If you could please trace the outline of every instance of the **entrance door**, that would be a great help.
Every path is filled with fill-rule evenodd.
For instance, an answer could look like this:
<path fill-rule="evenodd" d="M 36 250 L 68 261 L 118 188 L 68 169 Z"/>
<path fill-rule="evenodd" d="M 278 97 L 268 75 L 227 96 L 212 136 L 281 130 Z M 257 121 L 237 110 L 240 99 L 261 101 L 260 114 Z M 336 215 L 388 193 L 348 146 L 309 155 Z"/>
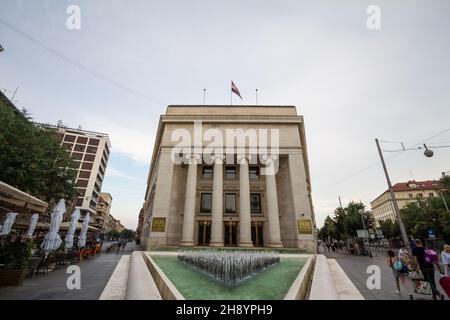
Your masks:
<path fill-rule="evenodd" d="M 237 246 L 237 222 L 234 221 L 224 222 L 224 230 L 225 234 L 224 239 L 224 245 L 229 246 Z"/>
<path fill-rule="evenodd" d="M 198 235 L 198 245 L 201 246 L 205 246 L 209 245 L 210 241 L 211 233 L 211 222 L 209 221 L 201 221 L 199 222 Z"/>
<path fill-rule="evenodd" d="M 253 221 L 251 224 L 251 231 L 252 241 L 254 246 L 264 246 L 263 235 L 263 222 L 257 221 Z"/>

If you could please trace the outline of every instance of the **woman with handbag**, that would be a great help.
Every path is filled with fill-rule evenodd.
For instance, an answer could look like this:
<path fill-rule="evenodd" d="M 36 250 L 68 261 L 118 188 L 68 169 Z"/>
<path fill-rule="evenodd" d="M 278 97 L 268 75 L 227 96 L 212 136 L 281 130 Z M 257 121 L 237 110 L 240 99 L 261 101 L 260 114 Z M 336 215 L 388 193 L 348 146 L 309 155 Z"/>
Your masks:
<path fill-rule="evenodd" d="M 397 257 L 392 249 L 387 252 L 388 256 L 388 265 L 392 270 L 396 283 L 397 290 L 395 292 L 399 295 L 401 294 L 400 289 L 400 282 L 404 289 L 409 291 L 408 293 L 411 300 L 413 299 L 413 295 L 411 289 L 409 285 L 409 281 L 408 277 L 409 269 L 406 264 L 402 262 L 400 255 Z"/>

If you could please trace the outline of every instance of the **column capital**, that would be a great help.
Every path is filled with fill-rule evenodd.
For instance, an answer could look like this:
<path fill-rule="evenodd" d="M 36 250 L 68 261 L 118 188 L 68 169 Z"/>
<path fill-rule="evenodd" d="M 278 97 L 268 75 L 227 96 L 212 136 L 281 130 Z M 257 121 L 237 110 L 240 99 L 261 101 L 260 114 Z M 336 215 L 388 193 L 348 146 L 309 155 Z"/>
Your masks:
<path fill-rule="evenodd" d="M 195 163 L 193 164 L 198 164 L 201 162 L 201 158 L 202 158 L 200 154 L 196 153 L 187 153 L 183 155 L 183 163 L 188 164 Z"/>
<path fill-rule="evenodd" d="M 224 160 L 225 158 L 224 154 L 215 154 L 211 156 L 211 158 L 214 162 L 216 164 L 224 164 Z"/>
<path fill-rule="evenodd" d="M 240 164 L 248 164 L 249 160 L 249 156 L 244 154 L 238 154 L 237 157 L 237 163 Z"/>

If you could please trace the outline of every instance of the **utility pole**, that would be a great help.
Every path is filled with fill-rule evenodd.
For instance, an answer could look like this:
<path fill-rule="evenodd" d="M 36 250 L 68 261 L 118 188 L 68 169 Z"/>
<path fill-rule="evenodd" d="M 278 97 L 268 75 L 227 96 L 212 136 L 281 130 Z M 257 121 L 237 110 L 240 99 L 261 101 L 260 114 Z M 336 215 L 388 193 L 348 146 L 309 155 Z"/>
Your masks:
<path fill-rule="evenodd" d="M 392 185 L 390 179 L 386 166 L 380 146 L 378 138 L 375 139 L 375 140 L 384 171 L 388 187 L 391 197 L 393 204 L 394 210 L 396 214 L 399 224 L 401 234 L 404 244 L 405 248 L 409 251 L 410 249 L 409 245 L 409 241 L 400 213 L 398 205 Z"/>

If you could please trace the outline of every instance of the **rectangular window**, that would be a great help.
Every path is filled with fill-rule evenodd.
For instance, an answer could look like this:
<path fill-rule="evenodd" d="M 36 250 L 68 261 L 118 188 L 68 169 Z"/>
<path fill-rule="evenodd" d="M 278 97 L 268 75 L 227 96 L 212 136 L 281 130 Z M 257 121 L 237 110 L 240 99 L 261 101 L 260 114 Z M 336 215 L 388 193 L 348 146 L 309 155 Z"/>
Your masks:
<path fill-rule="evenodd" d="M 73 144 L 67 143 L 63 143 L 62 145 L 64 149 L 69 150 L 67 151 L 71 151 L 73 146 Z"/>
<path fill-rule="evenodd" d="M 74 151 L 79 152 L 84 152 L 85 148 L 85 146 L 83 145 L 77 144 L 76 146 L 75 144 Z"/>
<path fill-rule="evenodd" d="M 80 171 L 79 176 L 79 178 L 88 179 L 89 179 L 90 175 L 90 172 L 88 171 Z"/>
<path fill-rule="evenodd" d="M 76 183 L 77 187 L 79 187 L 86 188 L 88 184 L 88 180 L 78 179 Z"/>
<path fill-rule="evenodd" d="M 75 140 L 76 136 L 72 135 L 65 135 L 64 140 L 64 141 L 71 142 L 75 142 Z"/>
<path fill-rule="evenodd" d="M 250 180 L 258 180 L 260 177 L 259 167 L 250 167 L 249 170 L 249 176 Z"/>
<path fill-rule="evenodd" d="M 91 170 L 93 166 L 93 164 L 91 163 L 85 163 L 87 162 L 83 163 L 81 169 L 86 170 Z"/>
<path fill-rule="evenodd" d="M 225 213 L 236 213 L 236 194 L 234 193 L 226 193 L 225 196 Z"/>
<path fill-rule="evenodd" d="M 95 158 L 95 155 L 89 154 L 85 154 L 84 159 L 84 161 L 94 162 Z"/>
<path fill-rule="evenodd" d="M 429 193 L 429 197 L 434 197 L 434 193 Z"/>
<path fill-rule="evenodd" d="M 92 138 L 89 140 L 89 145 L 96 146 L 100 145 L 99 144 L 99 141 L 101 140 Z"/>
<path fill-rule="evenodd" d="M 80 153 L 73 152 L 71 156 L 73 157 L 71 158 L 78 160 L 82 160 L 83 156 L 83 155 L 84 154 Z"/>
<path fill-rule="evenodd" d="M 77 143 L 86 144 L 88 142 L 88 138 L 79 136 L 77 139 Z"/>
<path fill-rule="evenodd" d="M 250 201 L 251 213 L 254 214 L 260 214 L 261 212 L 261 198 L 259 193 L 251 193 L 250 196 Z"/>
<path fill-rule="evenodd" d="M 96 147 L 88 146 L 86 150 L 87 153 L 90 153 L 95 154 L 97 152 L 97 148 Z"/>
<path fill-rule="evenodd" d="M 232 166 L 227 166 L 225 170 L 225 178 L 228 179 L 236 179 L 236 167 Z"/>
<path fill-rule="evenodd" d="M 82 206 L 83 204 L 83 200 L 85 199 L 81 198 L 78 198 L 77 201 L 76 206 Z"/>
<path fill-rule="evenodd" d="M 201 213 L 211 213 L 212 209 L 212 193 L 202 193 L 201 196 L 201 209 L 200 207 Z"/>
<path fill-rule="evenodd" d="M 422 192 L 421 194 L 420 192 L 418 195 L 419 198 L 422 198 L 423 196 Z"/>
<path fill-rule="evenodd" d="M 409 198 L 413 199 L 411 198 L 413 198 L 413 194 L 409 194 L 409 196 L 408 194 Z"/>
<path fill-rule="evenodd" d="M 202 169 L 202 179 L 212 179 L 213 177 L 213 167 L 211 166 L 203 166 Z"/>

